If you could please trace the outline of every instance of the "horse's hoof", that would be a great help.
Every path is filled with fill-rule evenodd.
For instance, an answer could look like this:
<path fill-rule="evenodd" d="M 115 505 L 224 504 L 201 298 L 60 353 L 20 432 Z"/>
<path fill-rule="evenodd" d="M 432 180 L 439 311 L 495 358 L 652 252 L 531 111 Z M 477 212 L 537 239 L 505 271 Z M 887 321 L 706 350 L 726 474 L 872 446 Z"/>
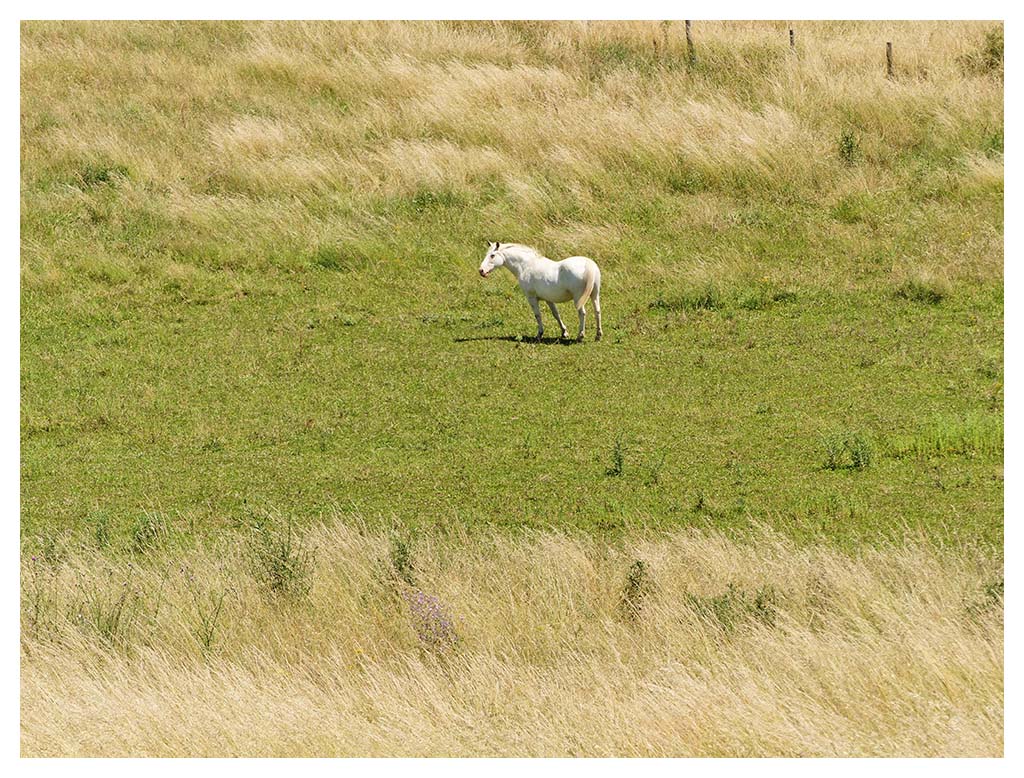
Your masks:
<path fill-rule="evenodd" d="M 600 341 L 602 338 L 602 333 L 598 332 L 595 337 L 595 341 Z"/>

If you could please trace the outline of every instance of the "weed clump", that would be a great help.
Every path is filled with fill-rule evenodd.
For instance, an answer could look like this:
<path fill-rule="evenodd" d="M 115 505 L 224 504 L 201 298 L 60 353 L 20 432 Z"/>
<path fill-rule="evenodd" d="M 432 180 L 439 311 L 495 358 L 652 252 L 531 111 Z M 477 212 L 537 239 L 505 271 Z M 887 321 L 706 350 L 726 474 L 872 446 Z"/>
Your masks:
<path fill-rule="evenodd" d="M 722 307 L 723 301 L 721 292 L 717 286 L 709 283 L 692 291 L 683 297 L 682 301 L 684 307 L 693 310 L 714 310 Z"/>
<path fill-rule="evenodd" d="M 665 182 L 669 191 L 678 194 L 696 194 L 707 190 L 709 186 L 706 177 L 698 170 L 686 168 L 679 168 L 669 173 Z"/>
<path fill-rule="evenodd" d="M 856 134 L 849 130 L 844 130 L 841 134 L 838 146 L 838 151 L 840 159 L 847 165 L 852 165 L 856 163 L 861 156 L 860 145 Z"/>
<path fill-rule="evenodd" d="M 338 246 L 324 245 L 316 249 L 312 256 L 312 265 L 319 269 L 337 272 L 344 272 L 360 268 L 367 264 L 366 258 L 358 253 L 346 250 Z"/>
<path fill-rule="evenodd" d="M 111 539 L 110 516 L 104 511 L 98 511 L 90 516 L 90 523 L 92 524 L 93 536 L 96 546 L 101 549 L 108 548 Z"/>
<path fill-rule="evenodd" d="M 716 310 L 724 307 L 725 300 L 721 290 L 715 283 L 708 282 L 671 297 L 661 296 L 649 303 L 648 309 L 659 311 L 683 311 Z"/>
<path fill-rule="evenodd" d="M 859 434 L 855 433 L 846 441 L 846 448 L 849 453 L 852 467 L 859 470 L 867 468 L 871 463 L 873 458 L 873 454 L 871 446 L 867 439 Z"/>
<path fill-rule="evenodd" d="M 622 435 L 619 435 L 616 439 L 612 453 L 612 463 L 610 467 L 606 469 L 605 473 L 607 476 L 616 477 L 621 476 L 624 470 L 625 454 L 626 450 Z"/>
<path fill-rule="evenodd" d="M 697 493 L 693 508 L 693 512 L 697 514 L 703 513 L 709 509 L 707 498 L 702 489 Z"/>
<path fill-rule="evenodd" d="M 247 561 L 251 573 L 258 583 L 273 594 L 295 596 L 302 596 L 308 593 L 312 585 L 315 551 L 297 534 L 290 518 L 283 528 L 275 527 L 267 520 L 262 520 L 252 527 L 246 550 Z"/>
<path fill-rule="evenodd" d="M 157 546 L 170 533 L 166 520 L 162 515 L 153 513 L 145 513 L 135 519 L 130 530 L 130 548 L 135 553 L 143 553 Z"/>
<path fill-rule="evenodd" d="M 1002 27 L 987 31 L 981 44 L 977 50 L 961 57 L 960 64 L 966 72 L 980 74 L 997 74 L 1002 76 L 1004 69 L 1004 33 Z"/>
<path fill-rule="evenodd" d="M 91 188 L 114 183 L 120 179 L 126 179 L 130 175 L 127 167 L 121 164 L 99 163 L 90 163 L 83 166 L 78 172 L 77 177 L 86 188 Z"/>
<path fill-rule="evenodd" d="M 742 623 L 752 621 L 768 626 L 774 626 L 778 613 L 778 596 L 775 590 L 770 586 L 761 587 L 752 593 L 739 588 L 730 582 L 725 592 L 718 595 L 702 596 L 687 594 L 686 601 L 693 612 L 704 621 L 713 624 L 727 632 L 731 632 Z"/>
<path fill-rule="evenodd" d="M 391 569 L 394 575 L 409 586 L 415 586 L 414 579 L 414 566 L 410 544 L 395 534 L 391 539 L 390 556 Z"/>
<path fill-rule="evenodd" d="M 968 614 L 973 617 L 978 617 L 990 612 L 1002 609 L 1004 600 L 1004 580 L 1001 578 L 985 585 L 979 598 L 967 604 L 965 609 Z"/>
<path fill-rule="evenodd" d="M 651 592 L 652 584 L 648 565 L 643 560 L 635 560 L 631 565 L 627 573 L 626 581 L 619 600 L 619 609 L 625 618 L 634 620 L 639 617 L 645 600 Z"/>
<path fill-rule="evenodd" d="M 193 633 L 197 640 L 204 654 L 208 653 L 212 650 L 216 637 L 218 624 L 226 595 L 224 591 L 209 594 L 205 599 L 197 591 L 192 591 L 193 600 L 197 616 L 197 622 L 193 629 Z"/>
<path fill-rule="evenodd" d="M 39 631 L 49 623 L 55 609 L 53 590 L 57 574 L 55 568 L 49 564 L 38 553 L 31 556 L 29 564 L 23 564 L 21 593 L 23 624 Z"/>
<path fill-rule="evenodd" d="M 130 635 L 141 617 L 143 608 L 143 600 L 141 592 L 133 584 L 129 576 L 119 586 L 115 586 L 112 591 L 99 585 L 94 581 L 89 584 L 81 583 L 79 587 L 82 594 L 82 599 L 73 613 L 72 619 L 84 630 L 97 636 L 103 644 L 111 648 L 128 648 L 130 641 Z"/>
<path fill-rule="evenodd" d="M 828 435 L 823 440 L 825 458 L 822 467 L 828 470 L 850 469 L 863 470 L 870 466 L 874 458 L 873 448 L 869 440 L 859 432 Z"/>

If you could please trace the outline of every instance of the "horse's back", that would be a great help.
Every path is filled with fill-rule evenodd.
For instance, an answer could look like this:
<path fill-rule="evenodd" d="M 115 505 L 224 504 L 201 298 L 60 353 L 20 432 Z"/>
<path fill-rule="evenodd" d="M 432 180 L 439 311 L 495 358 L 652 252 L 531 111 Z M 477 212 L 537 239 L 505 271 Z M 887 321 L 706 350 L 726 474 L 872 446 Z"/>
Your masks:
<path fill-rule="evenodd" d="M 565 259 L 558 263 L 561 269 L 569 272 L 573 276 L 581 279 L 585 276 L 588 265 L 592 263 L 596 265 L 591 258 L 583 256 L 573 256 Z"/>

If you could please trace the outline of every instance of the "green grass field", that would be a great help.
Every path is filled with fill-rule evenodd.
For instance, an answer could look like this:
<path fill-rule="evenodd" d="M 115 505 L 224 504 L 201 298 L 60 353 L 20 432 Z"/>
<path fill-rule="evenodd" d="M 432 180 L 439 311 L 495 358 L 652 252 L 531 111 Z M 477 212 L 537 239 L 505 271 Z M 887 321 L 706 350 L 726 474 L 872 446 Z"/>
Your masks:
<path fill-rule="evenodd" d="M 798 22 L 793 53 L 784 22 L 695 22 L 696 62 L 689 59 L 681 22 L 161 23 L 23 22 L 21 29 L 21 746 L 26 755 L 1001 756 L 1003 744 L 1003 38 L 1001 22 Z M 510 274 L 477 275 L 488 240 L 523 242 L 555 259 L 585 253 L 601 266 L 604 340 L 580 343 L 530 342 L 536 324 Z M 885 41 L 894 42 L 895 73 L 885 77 Z"/>
<path fill-rule="evenodd" d="M 613 529 L 633 522 L 733 526 L 756 520 L 791 532 L 867 541 L 911 529 L 1002 544 L 1002 73 L 984 65 L 997 24 L 904 25 L 897 51 L 917 69 L 889 84 L 869 47 L 892 30 L 867 24 L 807 24 L 808 57 L 789 58 L 778 24 L 708 24 L 697 67 L 688 69 L 678 30 L 654 25 L 418 25 L 398 36 L 385 25 L 135 24 L 29 23 L 22 28 L 22 531 L 28 535 L 79 529 L 102 513 L 124 526 L 146 511 L 192 529 L 222 524 L 264 508 L 305 518 L 332 511 L 419 525 L 449 522 Z M 587 252 L 603 269 L 607 339 L 581 345 L 517 343 L 533 331 L 532 317 L 510 275 L 476 276 L 487 238 L 531 243 L 553 258 Z M 870 466 L 823 468 L 830 439 L 852 434 L 867 442 Z M 656 116 L 668 104 L 704 134 L 694 139 Z M 963 49 L 914 47 L 925 34 L 949 35 Z M 372 60 L 369 43 L 388 38 L 391 52 Z"/>

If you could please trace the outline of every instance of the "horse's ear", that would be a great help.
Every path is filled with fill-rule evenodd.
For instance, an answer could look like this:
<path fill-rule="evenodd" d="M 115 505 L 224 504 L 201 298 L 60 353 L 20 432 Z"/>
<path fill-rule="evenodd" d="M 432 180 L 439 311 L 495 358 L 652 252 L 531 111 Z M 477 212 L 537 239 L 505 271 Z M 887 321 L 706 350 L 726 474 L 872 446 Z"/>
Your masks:
<path fill-rule="evenodd" d="M 500 246 L 500 242 L 496 242 L 495 245 L 495 250 L 499 250 L 498 249 Z"/>

